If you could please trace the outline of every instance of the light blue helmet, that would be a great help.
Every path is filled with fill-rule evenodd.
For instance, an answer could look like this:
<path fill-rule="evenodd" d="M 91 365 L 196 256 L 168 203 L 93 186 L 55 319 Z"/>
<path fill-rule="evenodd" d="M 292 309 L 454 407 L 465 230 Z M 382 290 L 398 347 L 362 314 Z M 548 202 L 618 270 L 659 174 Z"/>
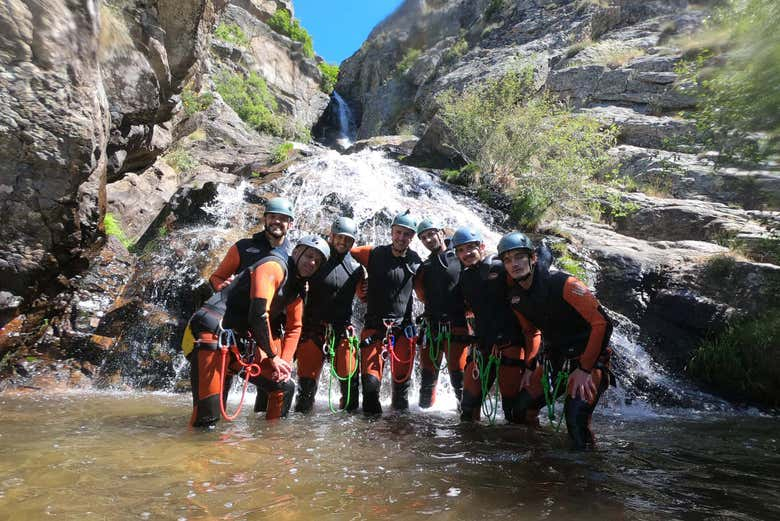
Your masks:
<path fill-rule="evenodd" d="M 400 226 L 416 232 L 417 226 L 417 222 L 415 218 L 411 215 L 409 209 L 404 212 L 395 216 L 390 226 Z"/>
<path fill-rule="evenodd" d="M 483 243 L 482 235 L 477 231 L 471 228 L 465 227 L 461 227 L 456 230 L 451 239 L 451 245 L 454 249 L 461 245 L 473 242 Z"/>
<path fill-rule="evenodd" d="M 423 219 L 418 225 L 416 231 L 418 236 L 426 231 L 431 230 L 437 230 L 442 229 L 431 220 L 429 219 Z"/>
<path fill-rule="evenodd" d="M 321 253 L 324 258 L 324 262 L 328 262 L 330 255 L 330 247 L 324 239 L 316 235 L 309 235 L 303 237 L 296 242 L 296 247 L 303 246 L 315 249 Z"/>
<path fill-rule="evenodd" d="M 331 233 L 335 235 L 344 235 L 353 239 L 356 240 L 357 230 L 357 226 L 354 220 L 348 217 L 341 216 L 334 221 L 331 227 Z"/>
<path fill-rule="evenodd" d="M 281 197 L 276 197 L 268 200 L 265 206 L 264 214 L 270 213 L 274 213 L 289 216 L 292 220 L 294 217 L 292 204 L 287 198 Z"/>

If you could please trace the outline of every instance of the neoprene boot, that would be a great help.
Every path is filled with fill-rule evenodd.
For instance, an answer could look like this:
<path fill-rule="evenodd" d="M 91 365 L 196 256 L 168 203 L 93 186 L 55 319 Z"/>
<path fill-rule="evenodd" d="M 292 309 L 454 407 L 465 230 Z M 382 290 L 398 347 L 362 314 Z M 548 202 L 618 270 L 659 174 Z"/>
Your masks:
<path fill-rule="evenodd" d="M 373 415 L 382 414 L 382 408 L 379 399 L 379 394 L 380 384 L 377 378 L 372 375 L 362 375 L 363 399 L 362 406 L 364 415 Z"/>
<path fill-rule="evenodd" d="M 419 406 L 424 409 L 432 406 L 435 402 L 436 389 L 438 373 L 428 368 L 423 368 L 421 371 L 421 381 L 419 395 Z"/>
<path fill-rule="evenodd" d="M 306 413 L 312 410 L 315 398 L 317 387 L 317 383 L 314 379 L 306 378 L 298 378 L 298 389 L 294 412 L 299 412 Z"/>
<path fill-rule="evenodd" d="M 349 382 L 345 381 L 340 382 L 341 392 L 341 397 L 339 407 L 341 409 L 345 409 L 350 412 L 351 412 L 357 409 L 359 400 L 358 396 L 359 390 L 359 379 L 357 373 Z M 346 403 L 347 397 L 349 393 L 349 403 Z"/>
<path fill-rule="evenodd" d="M 393 409 L 403 411 L 409 409 L 408 395 L 408 391 L 410 384 L 408 380 L 402 383 L 392 382 L 392 399 L 391 404 Z"/>

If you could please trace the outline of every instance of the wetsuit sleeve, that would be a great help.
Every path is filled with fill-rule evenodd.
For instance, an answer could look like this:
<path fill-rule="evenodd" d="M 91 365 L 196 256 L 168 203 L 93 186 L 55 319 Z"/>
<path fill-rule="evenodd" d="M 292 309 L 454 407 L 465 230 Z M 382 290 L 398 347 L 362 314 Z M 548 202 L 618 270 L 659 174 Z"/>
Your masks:
<path fill-rule="evenodd" d="M 213 274 L 209 277 L 209 282 L 213 289 L 215 290 L 227 279 L 232 275 L 238 272 L 240 265 L 240 258 L 237 246 L 233 244 Z"/>
<path fill-rule="evenodd" d="M 425 269 L 422 265 L 417 271 L 415 275 L 414 282 L 414 291 L 417 297 L 421 302 L 425 303 L 424 278 Z"/>
<path fill-rule="evenodd" d="M 526 364 L 526 367 L 533 368 L 535 367 L 535 362 L 541 346 L 541 331 L 533 325 L 524 315 L 513 308 L 513 312 L 519 323 L 523 332 L 525 339 L 525 353 L 524 360 Z"/>
<path fill-rule="evenodd" d="M 282 344 L 282 350 L 281 355 L 283 359 L 289 362 L 293 360 L 301 335 L 304 304 L 302 298 L 297 298 L 286 307 L 286 321 L 284 338 Z"/>
<path fill-rule="evenodd" d="M 282 267 L 276 262 L 266 262 L 254 269 L 251 276 L 250 311 L 251 316 L 249 318 L 250 329 L 259 348 L 271 357 L 280 354 L 273 351 L 270 340 L 272 336 L 270 328 L 269 312 L 272 301 L 278 289 L 284 280 L 284 273 Z"/>
<path fill-rule="evenodd" d="M 369 255 L 374 246 L 368 245 L 361 246 L 355 247 L 350 250 L 350 253 L 356 261 L 360 263 L 362 266 L 367 267 L 369 260 Z"/>
<path fill-rule="evenodd" d="M 579 358 L 580 367 L 588 372 L 593 368 L 604 345 L 607 329 L 607 320 L 600 308 L 599 302 L 582 282 L 574 277 L 569 277 L 564 284 L 563 293 L 563 299 L 577 311 L 589 324 L 591 328 L 590 335 L 585 350 Z"/>

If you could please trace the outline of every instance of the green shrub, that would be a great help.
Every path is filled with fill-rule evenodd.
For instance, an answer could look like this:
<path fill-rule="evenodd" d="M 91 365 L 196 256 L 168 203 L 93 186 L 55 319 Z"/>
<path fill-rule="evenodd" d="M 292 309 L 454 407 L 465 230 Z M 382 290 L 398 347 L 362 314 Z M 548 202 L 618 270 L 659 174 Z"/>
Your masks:
<path fill-rule="evenodd" d="M 739 321 L 729 326 L 725 332 L 704 342 L 695 352 L 688 366 L 689 374 L 713 386 L 726 395 L 775 407 L 780 405 L 780 359 L 777 350 L 780 333 L 780 309 L 773 309 L 760 316 Z"/>
<path fill-rule="evenodd" d="M 400 74 L 405 74 L 412 66 L 421 54 L 421 50 L 414 48 L 409 48 L 405 53 L 401 60 L 398 64 L 396 68 L 396 72 Z"/>
<path fill-rule="evenodd" d="M 185 88 L 182 92 L 181 97 L 182 103 L 187 116 L 191 116 L 196 113 L 207 109 L 210 107 L 213 101 L 213 95 L 211 92 L 207 92 L 200 94 L 196 93 L 189 88 Z"/>
<path fill-rule="evenodd" d="M 277 102 L 270 92 L 264 79 L 255 73 L 251 71 L 248 77 L 238 74 L 224 74 L 218 77 L 215 82 L 217 90 L 225 102 L 237 113 L 240 118 L 257 131 L 279 136 L 283 134 L 283 121 L 274 113 L 277 109 Z"/>
<path fill-rule="evenodd" d="M 163 160 L 169 165 L 178 173 L 187 173 L 194 169 L 198 164 L 188 151 L 177 148 L 170 151 L 163 156 Z"/>
<path fill-rule="evenodd" d="M 468 43 L 464 37 L 461 37 L 449 48 L 443 53 L 441 61 L 444 65 L 448 65 L 454 63 L 464 55 L 468 50 Z"/>
<path fill-rule="evenodd" d="M 693 82 L 699 105 L 693 114 L 706 145 L 721 152 L 724 158 L 755 161 L 780 152 L 780 91 L 777 87 L 780 83 L 780 33 L 777 29 L 777 21 L 780 17 L 780 4 L 775 0 L 729 0 L 723 7 L 717 8 L 702 33 L 697 36 L 700 43 L 694 57 L 679 66 L 677 72 Z M 756 131 L 764 133 L 761 137 L 755 135 Z"/>
<path fill-rule="evenodd" d="M 485 11 L 484 15 L 486 20 L 491 20 L 495 17 L 502 11 L 505 6 L 505 0 L 491 0 Z"/>
<path fill-rule="evenodd" d="M 339 70 L 339 65 L 331 64 L 324 62 L 320 62 L 318 66 L 322 74 L 322 79 L 320 87 L 323 92 L 330 94 L 334 89 L 337 82 Z"/>
<path fill-rule="evenodd" d="M 276 147 L 273 152 L 270 158 L 273 164 L 280 163 L 287 160 L 290 156 L 293 150 L 293 143 L 285 142 Z"/>
<path fill-rule="evenodd" d="M 313 43 L 312 39 L 308 32 L 300 24 L 299 20 L 293 20 L 289 11 L 285 9 L 277 9 L 268 21 L 268 25 L 275 31 L 303 44 L 303 51 L 306 56 L 310 57 L 314 57 Z"/>
<path fill-rule="evenodd" d="M 249 45 L 249 39 L 238 24 L 230 24 L 220 23 L 215 30 L 214 35 L 220 40 L 242 47 Z"/>
<path fill-rule="evenodd" d="M 533 89 L 533 70 L 529 67 L 518 73 L 510 73 L 502 78 L 469 88 L 464 93 L 446 92 L 438 98 L 441 107 L 439 114 L 451 131 L 453 147 L 469 162 L 477 165 L 483 174 L 477 182 L 491 184 L 491 188 L 514 198 L 512 216 L 524 228 L 535 228 L 546 213 L 573 213 L 591 209 L 594 200 L 593 187 L 588 180 L 611 164 L 607 151 L 615 142 L 615 129 L 602 129 L 599 123 L 585 116 L 573 114 L 566 106 L 546 95 L 536 95 Z"/>
<path fill-rule="evenodd" d="M 116 218 L 111 212 L 107 212 L 104 217 L 103 222 L 104 229 L 107 236 L 113 236 L 123 244 L 128 250 L 132 248 L 133 242 L 126 235 L 120 224 Z"/>

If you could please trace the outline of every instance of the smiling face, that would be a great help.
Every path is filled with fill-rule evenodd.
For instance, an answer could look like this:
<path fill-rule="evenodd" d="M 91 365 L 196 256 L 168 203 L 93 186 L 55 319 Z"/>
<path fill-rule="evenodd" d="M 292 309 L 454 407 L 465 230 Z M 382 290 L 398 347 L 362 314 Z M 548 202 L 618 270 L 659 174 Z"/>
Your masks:
<path fill-rule="evenodd" d="M 391 239 L 393 252 L 397 255 L 403 255 L 406 251 L 415 235 L 414 231 L 404 227 L 396 225 L 391 227 Z"/>
<path fill-rule="evenodd" d="M 462 244 L 457 246 L 455 249 L 456 254 L 461 263 L 466 267 L 471 267 L 481 261 L 485 253 L 485 247 L 484 243 L 474 241 Z"/>
<path fill-rule="evenodd" d="M 343 255 L 349 251 L 352 247 L 354 243 L 354 239 L 346 235 L 340 234 L 335 234 L 331 233 L 329 237 L 328 241 L 333 248 L 338 254 Z"/>
<path fill-rule="evenodd" d="M 298 245 L 293 252 L 293 256 L 296 260 L 296 267 L 298 274 L 301 278 L 308 278 L 315 274 L 324 261 L 324 256 L 317 249 L 307 246 Z"/>
<path fill-rule="evenodd" d="M 264 219 L 265 233 L 270 236 L 269 239 L 271 238 L 280 243 L 284 239 L 292 224 L 292 218 L 286 215 L 271 212 L 264 214 Z"/>
<path fill-rule="evenodd" d="M 441 252 L 444 248 L 444 239 L 442 230 L 430 229 L 424 231 L 419 235 L 419 239 L 428 250 L 433 253 Z"/>

